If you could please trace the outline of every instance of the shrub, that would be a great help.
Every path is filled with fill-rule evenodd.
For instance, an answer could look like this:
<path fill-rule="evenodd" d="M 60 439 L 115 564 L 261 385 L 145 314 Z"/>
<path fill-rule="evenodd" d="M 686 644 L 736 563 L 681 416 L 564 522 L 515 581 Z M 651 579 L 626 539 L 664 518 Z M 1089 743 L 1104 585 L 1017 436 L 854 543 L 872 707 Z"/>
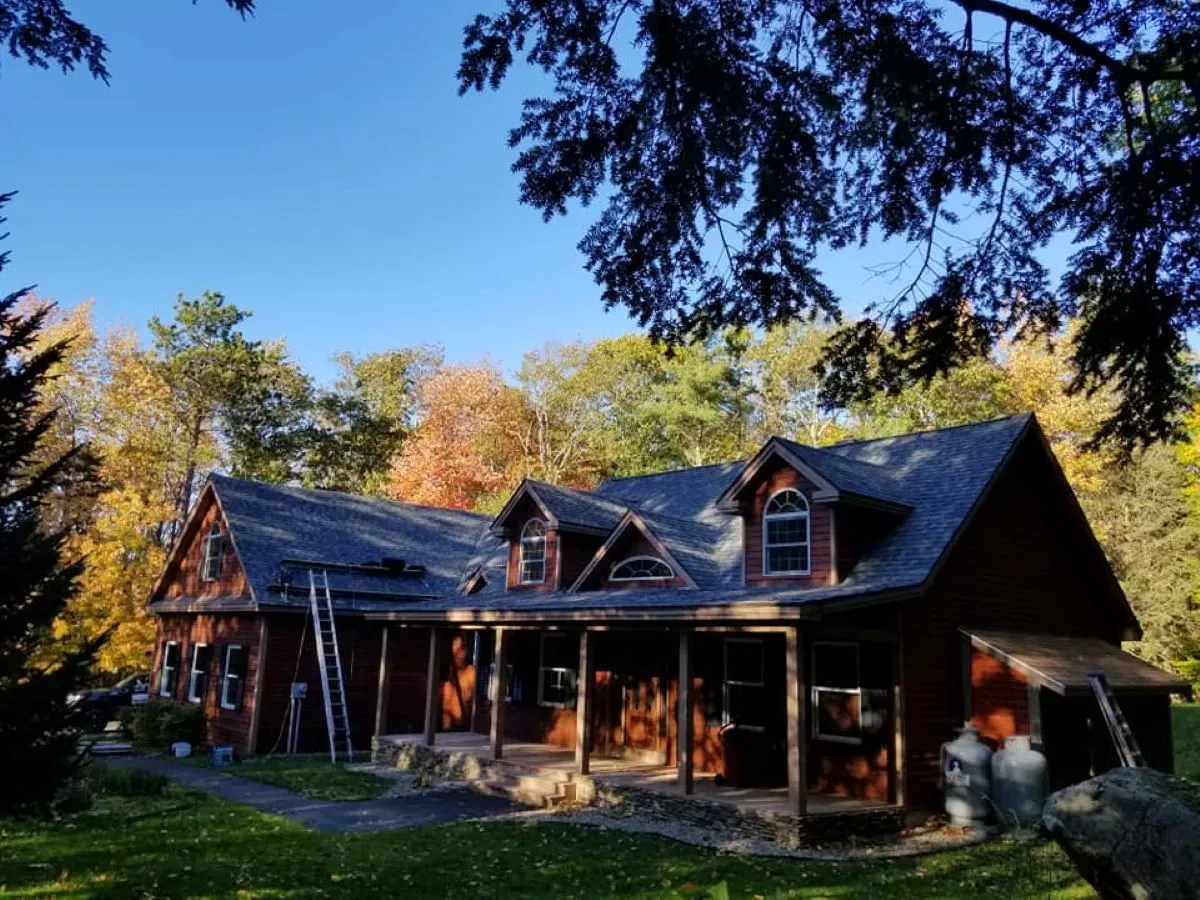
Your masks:
<path fill-rule="evenodd" d="M 163 700 L 153 700 L 141 706 L 131 708 L 121 719 L 130 734 L 133 744 L 140 749 L 157 752 L 165 752 L 173 742 L 186 741 L 199 748 L 204 736 L 204 713 L 202 707 L 195 705 L 182 705 Z"/>
<path fill-rule="evenodd" d="M 94 764 L 88 768 L 88 783 L 97 794 L 112 796 L 137 797 L 156 797 L 163 793 L 169 782 L 165 776 L 139 769 Z"/>
<path fill-rule="evenodd" d="M 87 782 L 77 778 L 62 785 L 55 796 L 54 809 L 58 815 L 69 815 L 85 811 L 93 805 L 94 800 L 92 790 Z"/>
<path fill-rule="evenodd" d="M 178 741 L 186 741 L 198 750 L 204 739 L 204 731 L 205 717 L 203 709 L 196 705 L 185 705 L 170 704 L 171 708 L 160 719 L 160 741 L 168 747 Z"/>

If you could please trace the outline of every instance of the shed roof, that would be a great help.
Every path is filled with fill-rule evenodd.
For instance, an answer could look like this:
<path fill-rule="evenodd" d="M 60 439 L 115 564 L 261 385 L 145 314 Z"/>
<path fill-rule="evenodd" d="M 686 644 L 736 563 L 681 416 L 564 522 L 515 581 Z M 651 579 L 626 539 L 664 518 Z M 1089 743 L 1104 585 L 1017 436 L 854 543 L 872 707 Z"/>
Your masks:
<path fill-rule="evenodd" d="M 1065 635 L 973 629 L 961 629 L 973 646 L 1021 672 L 1034 683 L 1061 695 L 1085 695 L 1093 692 L 1087 675 L 1102 671 L 1115 692 L 1190 693 L 1190 685 L 1183 679 L 1162 670 L 1100 639 Z"/>

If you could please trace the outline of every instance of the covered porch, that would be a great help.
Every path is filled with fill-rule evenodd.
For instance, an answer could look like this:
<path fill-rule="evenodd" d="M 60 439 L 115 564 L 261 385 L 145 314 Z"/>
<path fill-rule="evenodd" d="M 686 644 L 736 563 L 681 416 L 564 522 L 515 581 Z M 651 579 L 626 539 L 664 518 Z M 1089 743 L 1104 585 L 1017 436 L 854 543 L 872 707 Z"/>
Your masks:
<path fill-rule="evenodd" d="M 609 626 L 390 626 L 385 629 L 376 720 L 376 741 L 415 743 L 556 776 L 728 804 L 744 811 L 794 817 L 904 806 L 899 642 L 894 629 L 837 627 L 837 622 L 724 626 L 613 627 Z M 388 668 L 397 662 L 386 646 L 402 633 L 408 646 L 420 635 L 425 646 L 423 730 L 389 715 L 389 688 L 397 681 Z"/>

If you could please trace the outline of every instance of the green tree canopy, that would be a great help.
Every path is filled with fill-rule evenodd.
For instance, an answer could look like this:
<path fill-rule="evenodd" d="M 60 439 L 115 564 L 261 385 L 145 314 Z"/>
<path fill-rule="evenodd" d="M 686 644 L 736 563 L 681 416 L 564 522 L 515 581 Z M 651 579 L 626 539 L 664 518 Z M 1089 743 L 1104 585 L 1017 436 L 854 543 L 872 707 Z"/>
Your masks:
<path fill-rule="evenodd" d="M 579 244 L 608 306 L 622 305 L 655 336 L 678 342 L 733 326 L 770 326 L 815 315 L 840 317 L 842 301 L 875 300 L 860 320 L 840 331 L 825 353 L 829 401 L 843 405 L 931 379 L 988 352 L 1012 334 L 1056 330 L 1068 314 L 1083 316 L 1074 344 L 1076 388 L 1113 384 L 1118 398 L 1099 434 L 1129 445 L 1172 435 L 1194 388 L 1185 335 L 1200 322 L 1200 112 L 1200 6 L 1175 0 L 1030 0 L 882 0 L 864 5 L 835 0 L 507 0 L 502 10 L 469 23 L 458 78 L 461 92 L 499 88 L 519 56 L 549 76 L 548 95 L 528 98 L 509 142 L 519 150 L 520 198 L 550 217 L 599 199 L 603 207 Z M 911 248 L 893 292 L 882 297 L 838 297 L 818 271 L 817 254 L 876 238 L 901 241 Z M 1042 250 L 1063 234 L 1075 240 L 1075 250 L 1057 284 L 1042 262 Z"/>

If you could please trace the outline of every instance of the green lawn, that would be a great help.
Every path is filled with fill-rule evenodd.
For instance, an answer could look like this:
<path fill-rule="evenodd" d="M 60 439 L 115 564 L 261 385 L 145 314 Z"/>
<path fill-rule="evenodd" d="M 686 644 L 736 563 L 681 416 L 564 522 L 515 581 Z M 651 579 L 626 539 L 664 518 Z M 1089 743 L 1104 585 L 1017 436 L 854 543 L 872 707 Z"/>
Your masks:
<path fill-rule="evenodd" d="M 467 823 L 369 835 L 328 835 L 243 807 L 174 788 L 159 799 L 104 798 L 90 811 L 57 824 L 0 822 L 0 895 L 37 897 L 290 896 L 520 897 L 534 895 L 565 897 L 957 898 L 970 896 L 1075 898 L 1094 896 L 1054 845 L 1002 842 L 910 860 L 830 864 L 739 857 L 698 850 L 668 840 L 550 823 Z"/>
<path fill-rule="evenodd" d="M 1200 780 L 1200 704 L 1177 705 L 1172 708 L 1176 774 L 1186 777 Z"/>
<path fill-rule="evenodd" d="M 326 758 L 311 757 L 307 758 L 271 757 L 248 759 L 214 770 L 288 789 L 308 798 L 325 800 L 344 801 L 374 799 L 386 791 L 390 784 L 388 780 L 368 773 L 348 770 L 342 763 L 333 764 Z M 204 756 L 193 756 L 180 761 L 196 766 L 211 768 Z"/>

